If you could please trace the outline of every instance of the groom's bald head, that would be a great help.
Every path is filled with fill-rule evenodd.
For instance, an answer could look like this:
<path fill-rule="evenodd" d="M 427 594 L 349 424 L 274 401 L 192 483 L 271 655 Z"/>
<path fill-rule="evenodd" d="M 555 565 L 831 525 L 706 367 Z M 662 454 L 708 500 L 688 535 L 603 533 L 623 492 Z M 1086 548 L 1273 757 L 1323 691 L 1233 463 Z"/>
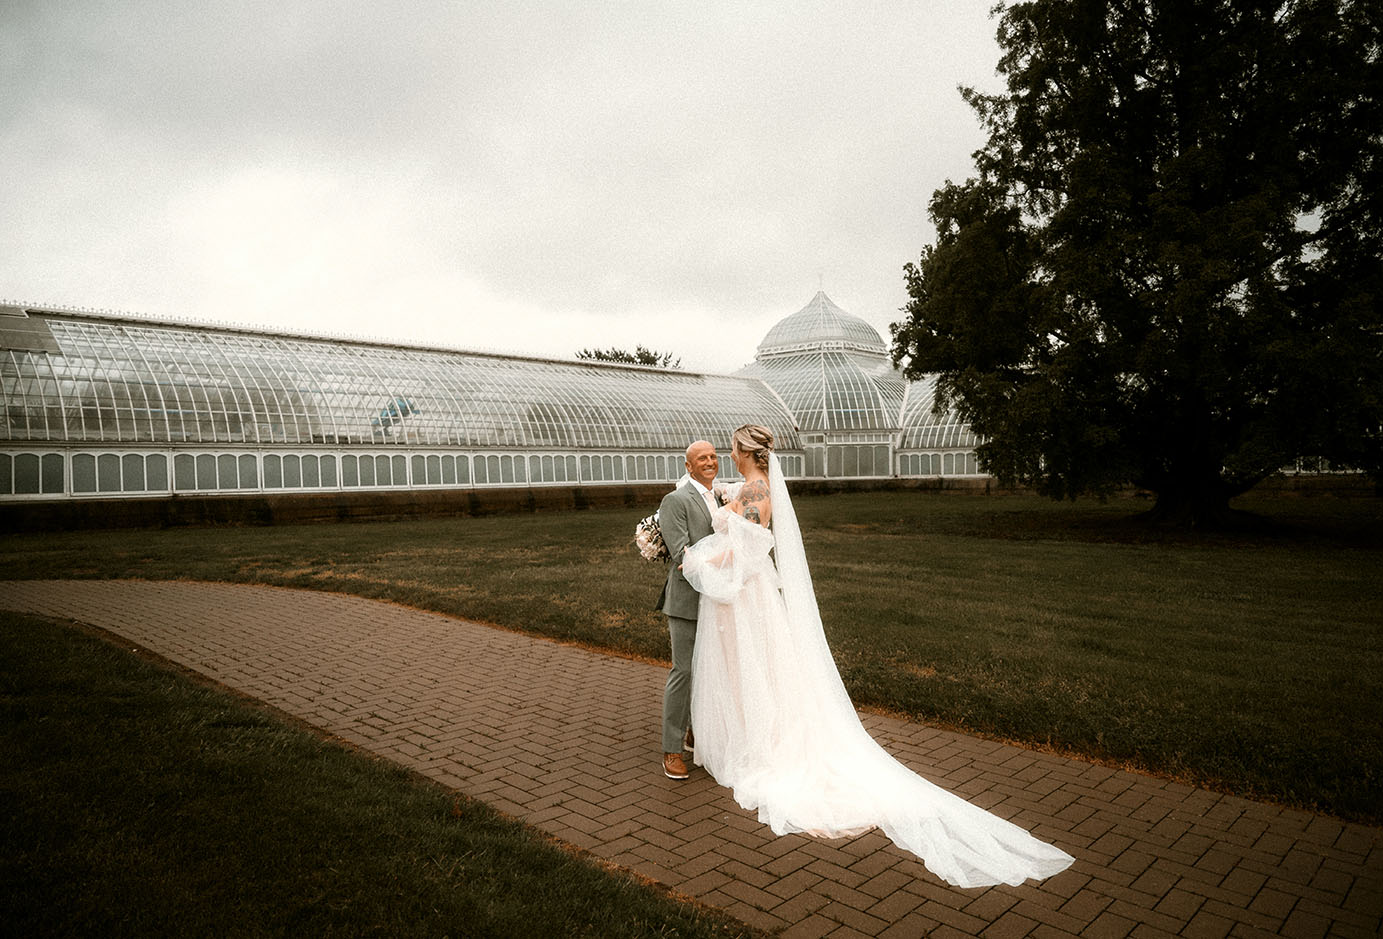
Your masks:
<path fill-rule="evenodd" d="M 718 458 L 713 444 L 704 440 L 697 440 L 686 449 L 685 463 L 688 475 L 709 489 L 718 471 Z"/>

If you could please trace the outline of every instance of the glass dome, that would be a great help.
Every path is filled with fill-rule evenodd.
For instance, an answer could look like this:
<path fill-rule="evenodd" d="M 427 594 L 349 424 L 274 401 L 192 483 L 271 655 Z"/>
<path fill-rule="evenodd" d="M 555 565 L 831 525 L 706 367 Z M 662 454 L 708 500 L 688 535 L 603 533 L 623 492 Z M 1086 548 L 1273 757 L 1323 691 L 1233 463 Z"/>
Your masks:
<path fill-rule="evenodd" d="M 756 359 L 772 356 L 825 349 L 847 349 L 872 355 L 887 356 L 887 348 L 878 332 L 865 321 L 848 313 L 836 305 L 823 293 L 819 291 L 805 307 L 776 324 L 768 333 L 758 347 Z"/>
<path fill-rule="evenodd" d="M 838 307 L 820 291 L 807 306 L 776 324 L 759 346 L 755 361 L 737 374 L 764 379 L 796 416 L 800 432 L 897 432 L 906 381 L 890 361 L 882 338 L 872 326 Z"/>

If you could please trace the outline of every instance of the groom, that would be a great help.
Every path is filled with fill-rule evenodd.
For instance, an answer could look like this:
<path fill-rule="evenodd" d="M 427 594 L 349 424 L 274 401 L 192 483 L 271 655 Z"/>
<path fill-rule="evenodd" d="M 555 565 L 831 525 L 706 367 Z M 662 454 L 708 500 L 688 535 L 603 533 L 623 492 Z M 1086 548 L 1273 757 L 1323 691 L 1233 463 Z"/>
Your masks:
<path fill-rule="evenodd" d="M 711 511 L 718 505 L 711 488 L 718 471 L 718 459 L 714 445 L 701 439 L 688 447 L 684 461 L 690 480 L 664 497 L 659 507 L 659 523 L 664 542 L 670 554 L 668 575 L 656 608 L 667 614 L 673 665 L 667 678 L 663 707 L 663 772 L 670 779 L 687 779 L 689 772 L 681 750 L 690 740 L 690 706 L 693 656 L 700 596 L 686 579 L 681 569 L 685 548 L 712 533 Z"/>

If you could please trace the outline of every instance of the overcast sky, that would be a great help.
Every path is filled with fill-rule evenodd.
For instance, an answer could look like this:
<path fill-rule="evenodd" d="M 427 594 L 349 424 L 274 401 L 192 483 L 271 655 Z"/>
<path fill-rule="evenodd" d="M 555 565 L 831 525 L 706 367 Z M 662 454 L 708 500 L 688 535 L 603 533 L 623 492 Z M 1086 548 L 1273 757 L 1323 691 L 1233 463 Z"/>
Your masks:
<path fill-rule="evenodd" d="M 805 305 L 819 289 L 884 334 L 906 300 L 901 270 L 933 236 L 925 205 L 944 180 L 967 178 L 983 134 L 956 87 L 998 88 L 996 31 L 987 0 L 723 3 L 708 0 L 400 2 L 2 0 L 0 9 L 0 299 L 564 357 L 587 346 L 646 346 L 680 355 L 688 369 L 729 372 L 747 363 L 770 326 Z"/>

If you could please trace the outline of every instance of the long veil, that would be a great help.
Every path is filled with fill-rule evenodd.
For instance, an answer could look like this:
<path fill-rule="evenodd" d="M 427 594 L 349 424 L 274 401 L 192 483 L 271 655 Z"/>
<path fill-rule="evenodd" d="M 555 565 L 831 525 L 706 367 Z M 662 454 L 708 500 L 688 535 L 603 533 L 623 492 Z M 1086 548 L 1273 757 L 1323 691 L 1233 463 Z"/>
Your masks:
<path fill-rule="evenodd" d="M 825 635 L 799 526 L 777 454 L 771 452 L 769 471 L 770 496 L 772 509 L 772 527 L 775 543 L 774 554 L 789 625 L 794 641 L 803 654 L 801 664 L 810 667 L 814 681 L 812 691 L 829 695 L 832 704 L 845 707 L 854 715 L 853 705 L 841 680 Z"/>

